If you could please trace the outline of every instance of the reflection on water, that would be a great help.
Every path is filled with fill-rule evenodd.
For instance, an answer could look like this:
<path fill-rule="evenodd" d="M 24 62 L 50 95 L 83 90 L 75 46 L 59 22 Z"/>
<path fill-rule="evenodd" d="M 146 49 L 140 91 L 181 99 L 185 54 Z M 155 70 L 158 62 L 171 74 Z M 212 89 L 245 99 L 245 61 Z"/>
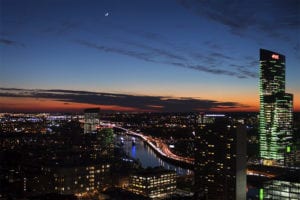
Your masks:
<path fill-rule="evenodd" d="M 131 151 L 131 155 L 135 160 L 136 158 L 136 145 L 132 145 Z"/>
<path fill-rule="evenodd" d="M 130 156 L 135 159 L 139 160 L 144 168 L 151 167 L 162 166 L 167 169 L 174 170 L 180 175 L 184 175 L 192 173 L 192 172 L 193 171 L 176 166 L 175 166 L 163 160 L 159 157 L 156 154 L 150 147 L 139 138 L 135 138 L 135 144 L 133 145 L 131 136 L 128 136 L 124 137 L 124 145 L 122 146 L 124 151 Z M 121 136 L 117 136 L 117 140 L 120 141 Z"/>

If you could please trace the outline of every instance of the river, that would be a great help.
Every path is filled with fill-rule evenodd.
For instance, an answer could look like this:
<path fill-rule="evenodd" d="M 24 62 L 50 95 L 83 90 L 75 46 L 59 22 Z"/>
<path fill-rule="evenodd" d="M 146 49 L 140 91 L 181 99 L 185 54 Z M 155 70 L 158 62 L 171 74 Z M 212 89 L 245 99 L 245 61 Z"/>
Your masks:
<path fill-rule="evenodd" d="M 132 136 L 120 136 L 118 134 L 117 138 L 118 142 L 120 142 L 122 137 L 124 138 L 124 145 L 122 145 L 123 150 L 131 157 L 135 159 L 140 161 L 140 162 L 144 168 L 151 167 L 161 166 L 165 168 L 166 169 L 174 170 L 176 171 L 178 175 L 184 175 L 191 174 L 192 170 L 182 168 L 169 163 L 163 160 L 155 153 L 153 149 L 152 149 L 146 144 L 140 138 L 134 137 L 135 143 L 135 145 L 132 145 Z"/>

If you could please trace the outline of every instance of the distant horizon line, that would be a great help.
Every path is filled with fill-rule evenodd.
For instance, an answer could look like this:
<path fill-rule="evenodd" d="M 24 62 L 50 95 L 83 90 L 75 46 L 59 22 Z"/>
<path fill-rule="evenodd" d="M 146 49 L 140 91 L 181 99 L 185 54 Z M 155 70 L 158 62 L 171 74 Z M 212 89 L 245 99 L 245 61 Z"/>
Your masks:
<path fill-rule="evenodd" d="M 112 113 L 116 114 L 117 113 L 121 113 L 140 114 L 153 114 L 151 113 L 158 114 L 180 114 L 197 113 L 202 114 L 200 113 L 209 114 L 220 114 L 239 113 L 255 113 L 259 114 L 259 111 L 229 111 L 225 112 L 211 111 L 210 112 L 200 111 L 174 112 L 148 112 L 130 111 L 113 111 L 101 110 L 100 108 L 100 113 L 110 114 Z M 12 112 L 0 112 L 0 115 L 7 114 L 84 114 L 84 108 L 81 112 L 77 112 L 57 111 L 50 112 L 46 111 L 42 111 L 38 112 L 39 111 L 29 112 L 20 112 L 16 111 Z M 300 111 L 295 111 L 292 113 L 300 113 Z M 90 108 L 85 108 L 88 109 Z"/>
<path fill-rule="evenodd" d="M 104 112 L 110 113 L 114 112 L 131 113 L 198 113 L 202 112 L 221 113 L 236 113 L 238 112 L 245 113 L 259 112 L 259 104 L 253 103 L 251 101 L 255 102 L 255 98 L 248 102 L 233 100 L 224 100 L 212 97 L 193 97 L 193 95 L 187 96 L 159 95 L 147 95 L 122 92 L 118 93 L 106 92 L 99 92 L 79 90 L 63 89 L 30 89 L 11 87 L 0 87 L 0 112 L 19 113 L 39 113 L 43 112 L 52 113 L 81 113 L 85 109 L 95 107 L 100 108 Z M 300 106 L 294 105 L 294 112 L 300 112 Z"/>

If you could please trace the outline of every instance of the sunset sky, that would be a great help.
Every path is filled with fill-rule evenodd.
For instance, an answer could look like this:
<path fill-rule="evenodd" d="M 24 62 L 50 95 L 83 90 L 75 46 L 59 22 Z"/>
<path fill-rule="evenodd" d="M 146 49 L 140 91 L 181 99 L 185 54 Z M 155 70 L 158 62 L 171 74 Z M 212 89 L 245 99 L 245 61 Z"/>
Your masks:
<path fill-rule="evenodd" d="M 259 61 L 259 49 L 263 48 L 286 55 L 286 92 L 294 94 L 294 110 L 300 112 L 300 1 L 296 0 L 251 0 L 221 0 L 96 0 L 0 0 L 0 112 L 57 111 L 78 111 L 90 107 L 99 107 L 103 110 L 124 111 L 184 112 L 191 111 L 258 111 L 259 101 L 258 85 Z"/>

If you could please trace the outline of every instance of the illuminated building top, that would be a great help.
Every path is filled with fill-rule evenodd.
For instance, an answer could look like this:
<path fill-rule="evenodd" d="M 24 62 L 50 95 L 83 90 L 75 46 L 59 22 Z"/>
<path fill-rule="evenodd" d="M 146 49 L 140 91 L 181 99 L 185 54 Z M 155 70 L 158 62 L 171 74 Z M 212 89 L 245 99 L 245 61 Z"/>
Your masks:
<path fill-rule="evenodd" d="M 292 132 L 293 110 L 293 95 L 285 93 L 285 56 L 278 53 L 263 49 L 260 49 L 260 99 L 260 157 L 264 159 L 264 164 L 272 165 L 276 164 L 281 165 L 285 165 L 286 159 L 288 157 L 286 149 L 290 149 Z"/>

